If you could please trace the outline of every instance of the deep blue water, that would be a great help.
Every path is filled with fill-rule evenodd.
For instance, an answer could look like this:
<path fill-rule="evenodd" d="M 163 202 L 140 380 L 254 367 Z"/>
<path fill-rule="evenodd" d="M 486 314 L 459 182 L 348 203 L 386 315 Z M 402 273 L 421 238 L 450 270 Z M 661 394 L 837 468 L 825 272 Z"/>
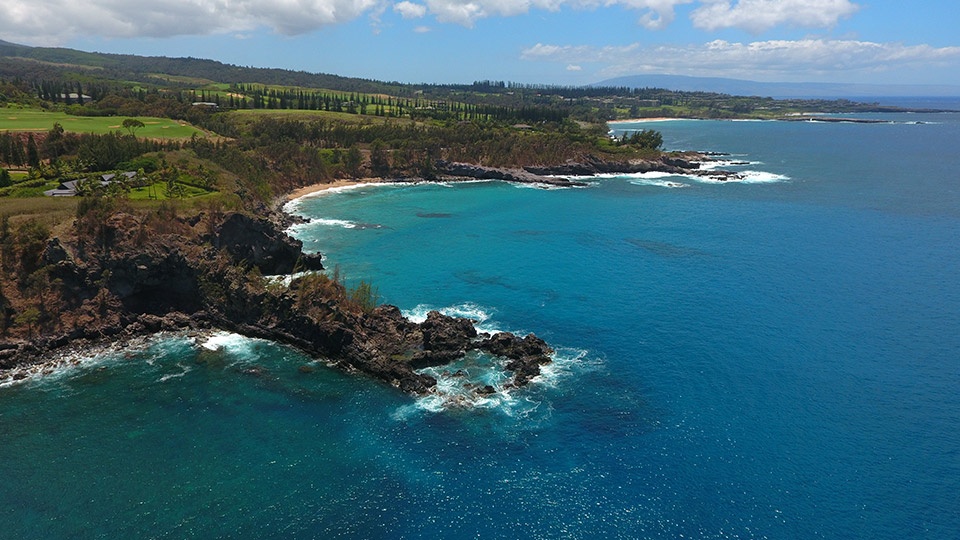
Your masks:
<path fill-rule="evenodd" d="M 657 128 L 670 148 L 728 152 L 748 180 L 731 184 L 686 178 L 624 177 L 592 179 L 590 188 L 546 190 L 499 183 L 367 187 L 301 200 L 296 209 L 315 220 L 296 231 L 307 247 L 324 252 L 350 281 L 371 280 L 385 300 L 418 317 L 432 307 L 477 316 L 484 327 L 536 333 L 558 348 L 557 362 L 537 384 L 503 398 L 450 406 L 458 382 L 440 371 L 443 394 L 418 400 L 363 377 L 340 374 L 286 347 L 229 335 L 196 338 L 163 335 L 148 344 L 99 355 L 80 366 L 0 389 L 0 513 L 5 537 L 489 538 L 957 538 L 960 532 L 960 156 L 960 115 L 890 115 L 891 124 L 678 121 L 617 127 Z M 472 358 L 462 364 L 472 378 L 496 384 L 503 375 L 493 359 Z M 260 376 L 243 372 L 260 365 Z"/>

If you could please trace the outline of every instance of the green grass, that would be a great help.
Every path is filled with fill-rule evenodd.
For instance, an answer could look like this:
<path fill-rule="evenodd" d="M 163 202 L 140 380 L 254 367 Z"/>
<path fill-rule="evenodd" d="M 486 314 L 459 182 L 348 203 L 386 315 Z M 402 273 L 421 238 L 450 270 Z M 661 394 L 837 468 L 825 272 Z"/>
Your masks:
<path fill-rule="evenodd" d="M 170 82 L 189 84 L 200 86 L 212 85 L 217 84 L 212 80 L 203 78 L 173 75 L 158 73 L 153 74 L 148 74 L 149 77 Z"/>
<path fill-rule="evenodd" d="M 320 119 L 333 120 L 349 123 L 381 122 L 398 123 L 409 123 L 414 122 L 409 118 L 401 118 L 386 116 L 381 117 L 371 114 L 364 115 L 341 112 L 286 109 L 242 109 L 226 113 L 234 116 L 242 121 L 251 122 L 263 117 L 267 117 L 307 121 Z"/>
<path fill-rule="evenodd" d="M 131 189 L 128 195 L 130 200 L 167 200 L 166 191 L 166 182 L 158 182 L 148 186 Z M 184 198 L 190 198 L 204 196 L 215 192 L 210 191 L 185 184 L 179 184 L 183 187 Z"/>
<path fill-rule="evenodd" d="M 273 117 L 294 119 L 301 118 L 309 119 L 322 118 L 358 122 L 364 119 L 378 118 L 374 116 L 365 116 L 341 112 L 313 110 L 281 109 L 241 109 L 229 113 L 243 117 L 261 117 L 266 116 Z"/>
<path fill-rule="evenodd" d="M 40 132 L 50 130 L 55 123 L 60 123 L 66 132 L 103 134 L 116 131 L 127 132 L 122 128 L 123 117 L 90 117 L 74 116 L 61 112 L 54 112 L 35 109 L 10 109 L 0 109 L 0 131 L 29 131 Z M 137 137 L 163 139 L 187 139 L 194 135 L 205 136 L 204 132 L 192 126 L 170 119 L 150 117 L 135 117 L 146 126 L 135 131 Z"/>
<path fill-rule="evenodd" d="M 74 197 L 64 198 L 42 197 L 20 198 L 0 197 L 0 215 L 7 215 L 12 217 L 15 222 L 28 219 L 36 219 L 46 224 L 52 228 L 67 227 L 74 217 L 79 199 Z"/>

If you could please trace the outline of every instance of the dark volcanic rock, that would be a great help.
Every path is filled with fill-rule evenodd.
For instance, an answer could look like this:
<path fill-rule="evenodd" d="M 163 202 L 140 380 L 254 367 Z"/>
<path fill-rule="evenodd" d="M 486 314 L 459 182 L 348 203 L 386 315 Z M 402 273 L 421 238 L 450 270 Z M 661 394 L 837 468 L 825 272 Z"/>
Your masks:
<path fill-rule="evenodd" d="M 43 254 L 43 259 L 46 265 L 54 265 L 65 262 L 69 260 L 69 255 L 64 247 L 58 238 L 51 238 L 48 242 Z"/>
<path fill-rule="evenodd" d="M 696 170 L 700 168 L 700 163 L 691 161 L 678 157 L 673 157 L 666 155 L 661 157 L 661 162 L 669 166 L 687 170 Z"/>
<path fill-rule="evenodd" d="M 539 167 L 533 166 L 524 167 L 526 171 L 540 175 L 581 176 L 589 176 L 599 174 L 640 173 L 656 171 L 674 174 L 686 174 L 699 169 L 699 163 L 682 157 L 665 154 L 658 159 L 652 160 L 608 161 L 592 156 L 578 162 L 570 161 L 561 165 Z"/>
<path fill-rule="evenodd" d="M 2 290 L 0 290 L 0 330 L 5 330 L 12 324 L 15 311 L 7 298 L 3 294 Z M 4 344 L 0 343 L 0 347 Z"/>
<path fill-rule="evenodd" d="M 487 180 L 502 180 L 511 182 L 533 184 L 540 184 L 567 187 L 576 186 L 584 186 L 584 183 L 571 181 L 563 178 L 552 178 L 532 172 L 528 169 L 511 169 L 487 167 L 464 163 L 450 162 L 439 160 L 436 165 L 439 172 L 451 176 Z"/>
<path fill-rule="evenodd" d="M 500 332 L 480 342 L 479 348 L 492 354 L 509 358 L 506 368 L 514 372 L 513 386 L 522 386 L 526 384 L 533 378 L 540 374 L 540 366 L 551 362 L 550 354 L 554 352 L 543 340 L 532 334 L 522 338 L 510 333 Z"/>
<path fill-rule="evenodd" d="M 380 306 L 368 311 L 348 298 L 341 284 L 318 276 L 299 277 L 287 288 L 267 285 L 258 273 L 248 271 L 251 264 L 265 274 L 288 273 L 303 267 L 302 244 L 286 235 L 279 223 L 238 214 L 228 215 L 207 234 L 189 234 L 204 223 L 180 221 L 168 232 L 145 238 L 139 234 L 146 222 L 133 214 L 117 213 L 105 220 L 105 233 L 99 240 L 62 244 L 57 240 L 49 242 L 43 255 L 52 279 L 62 283 L 61 313 L 70 313 L 69 321 L 58 332 L 0 347 L 0 370 L 40 361 L 55 348 L 74 347 L 80 350 L 98 341 L 122 340 L 162 331 L 220 327 L 246 335 L 289 344 L 347 370 L 361 371 L 410 393 L 424 394 L 436 387 L 436 379 L 415 370 L 447 363 L 479 348 L 510 359 L 507 367 L 515 372 L 513 386 L 523 386 L 539 373 L 539 366 L 549 361 L 550 347 L 533 335 L 522 338 L 504 332 L 480 341 L 472 320 L 431 312 L 423 323 L 410 322 L 396 306 Z M 0 321 L 8 324 L 13 313 L 10 302 L 0 294 Z M 489 393 L 493 388 L 485 387 L 479 391 Z"/>
<path fill-rule="evenodd" d="M 469 319 L 447 317 L 436 311 L 431 311 L 424 322 L 418 325 L 423 339 L 422 344 L 423 350 L 410 361 L 412 367 L 417 368 L 446 364 L 463 356 L 471 346 L 472 341 L 477 337 L 477 332 L 473 324 Z"/>
<path fill-rule="evenodd" d="M 262 219 L 257 219 L 241 213 L 234 213 L 226 218 L 216 231 L 212 239 L 213 247 L 225 249 L 236 263 L 250 264 L 258 267 L 263 274 L 270 275 L 292 273 L 299 263 L 307 269 L 322 269 L 318 256 L 302 257 L 302 242 L 289 236 L 269 221 Z"/>
<path fill-rule="evenodd" d="M 150 249 L 139 253 L 119 254 L 104 262 L 109 274 L 108 286 L 129 312 L 163 314 L 171 310 L 191 312 L 201 309 L 202 305 L 195 268 L 190 263 L 182 252 L 171 245 L 170 249 Z"/>

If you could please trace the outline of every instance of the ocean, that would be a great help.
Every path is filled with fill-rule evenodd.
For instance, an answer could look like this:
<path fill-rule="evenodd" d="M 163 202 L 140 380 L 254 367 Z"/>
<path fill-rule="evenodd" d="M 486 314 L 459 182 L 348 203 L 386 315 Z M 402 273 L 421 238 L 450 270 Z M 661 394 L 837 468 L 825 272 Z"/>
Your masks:
<path fill-rule="evenodd" d="M 588 188 L 547 189 L 496 182 L 361 186 L 297 200 L 288 208 L 311 219 L 292 231 L 351 282 L 372 281 L 382 298 L 416 319 L 433 309 L 475 318 L 482 329 L 536 333 L 557 349 L 555 361 L 531 386 L 487 399 L 470 398 L 463 381 L 499 385 L 505 376 L 500 361 L 479 355 L 431 372 L 440 378 L 439 394 L 418 399 L 363 376 L 341 373 L 288 347 L 222 332 L 211 335 L 162 334 L 123 349 L 100 351 L 20 384 L 0 386 L 0 535 L 4 538 L 880 538 L 960 538 L 960 152 L 960 113 L 860 115 L 889 123 L 677 121 L 612 125 L 615 132 L 652 128 L 662 132 L 666 148 L 720 152 L 721 167 L 744 173 L 737 182 L 649 174 L 587 178 Z"/>

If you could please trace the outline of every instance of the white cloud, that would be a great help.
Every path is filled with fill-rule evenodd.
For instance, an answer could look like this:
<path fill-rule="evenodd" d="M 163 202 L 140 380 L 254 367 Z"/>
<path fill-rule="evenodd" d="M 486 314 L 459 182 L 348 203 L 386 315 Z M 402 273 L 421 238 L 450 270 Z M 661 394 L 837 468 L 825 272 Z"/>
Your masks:
<path fill-rule="evenodd" d="M 695 0 L 426 0 L 430 12 L 439 21 L 471 26 L 479 19 L 497 16 L 514 16 L 524 14 L 535 9 L 550 11 L 556 11 L 564 7 L 576 9 L 595 9 L 616 6 L 624 7 L 642 12 L 639 22 L 650 29 L 659 29 L 673 21 L 675 16 L 674 10 L 675 6 L 690 3 Z"/>
<path fill-rule="evenodd" d="M 567 71 L 575 72 L 582 71 L 582 66 L 574 64 L 568 64 L 566 68 Z"/>
<path fill-rule="evenodd" d="M 534 10 L 555 11 L 562 9 L 604 9 L 616 6 L 639 12 L 639 23 L 651 29 L 662 28 L 674 20 L 674 7 L 696 0 L 434 0 L 389 2 L 385 0 L 152 0 L 148 2 L 127 2 L 120 0 L 88 0 L 84 2 L 73 0 L 1 0 L 0 5 L 0 34 L 6 39 L 25 43 L 49 45 L 63 43 L 77 36 L 94 36 L 111 38 L 162 37 L 248 32 L 260 27 L 266 27 L 280 34 L 295 35 L 346 22 L 368 14 L 377 23 L 381 13 L 392 5 L 393 11 L 407 19 L 418 19 L 431 14 L 440 23 L 453 23 L 470 27 L 479 19 L 523 15 Z"/>
<path fill-rule="evenodd" d="M 394 11 L 398 12 L 405 19 L 415 19 L 425 17 L 427 10 L 426 6 L 420 4 L 416 4 L 408 1 L 404 1 L 394 5 L 393 7 Z"/>
<path fill-rule="evenodd" d="M 652 30 L 659 30 L 664 28 L 675 20 L 675 7 L 679 5 L 693 3 L 694 0 L 606 0 L 606 6 L 619 5 L 644 12 L 638 22 L 643 26 Z"/>
<path fill-rule="evenodd" d="M 416 33 L 427 33 L 431 31 L 431 28 L 427 26 L 417 26 L 412 30 Z"/>
<path fill-rule="evenodd" d="M 752 32 L 758 33 L 780 25 L 791 25 L 805 27 L 829 27 L 835 25 L 839 19 L 852 16 L 860 7 L 848 0 L 738 0 L 733 4 L 728 0 L 701 0 L 701 5 L 691 13 L 691 19 L 696 27 L 709 30 L 725 28 L 739 28 Z"/>
<path fill-rule="evenodd" d="M 707 30 L 736 27 L 758 32 L 779 25 L 827 27 L 856 12 L 859 7 L 850 0 L 400 0 L 217 0 L 152 0 L 148 3 L 119 0 L 0 0 L 0 34 L 4 39 L 33 44 L 62 44 L 77 36 L 119 38 L 242 33 L 265 27 L 279 34 L 295 35 L 369 16 L 374 26 L 378 26 L 382 14 L 389 9 L 406 19 L 419 19 L 430 15 L 440 23 L 453 23 L 470 27 L 483 18 L 519 16 L 535 11 L 626 9 L 636 13 L 639 24 L 649 29 L 661 29 L 674 22 L 677 7 L 686 4 L 698 5 L 690 14 L 694 26 Z"/>
<path fill-rule="evenodd" d="M 960 47 L 941 47 L 849 40 L 804 39 L 795 41 L 775 40 L 740 43 L 717 40 L 701 45 L 644 47 L 638 44 L 602 47 L 538 44 L 523 51 L 521 58 L 533 61 L 549 61 L 570 65 L 595 64 L 599 66 L 599 75 L 606 77 L 650 73 L 740 77 L 755 80 L 782 81 L 809 80 L 837 75 L 849 79 L 853 73 L 875 73 L 915 67 L 940 65 L 952 69 L 960 69 Z"/>
<path fill-rule="evenodd" d="M 59 44 L 77 36 L 121 37 L 162 37 L 244 32 L 263 26 L 283 35 L 296 35 L 322 27 L 352 20 L 364 14 L 375 12 L 381 0 L 152 0 L 148 2 L 126 2 L 114 0 L 91 0 L 84 2 L 69 0 L 3 0 L 0 4 L 0 35 L 9 40 L 33 44 Z"/>

